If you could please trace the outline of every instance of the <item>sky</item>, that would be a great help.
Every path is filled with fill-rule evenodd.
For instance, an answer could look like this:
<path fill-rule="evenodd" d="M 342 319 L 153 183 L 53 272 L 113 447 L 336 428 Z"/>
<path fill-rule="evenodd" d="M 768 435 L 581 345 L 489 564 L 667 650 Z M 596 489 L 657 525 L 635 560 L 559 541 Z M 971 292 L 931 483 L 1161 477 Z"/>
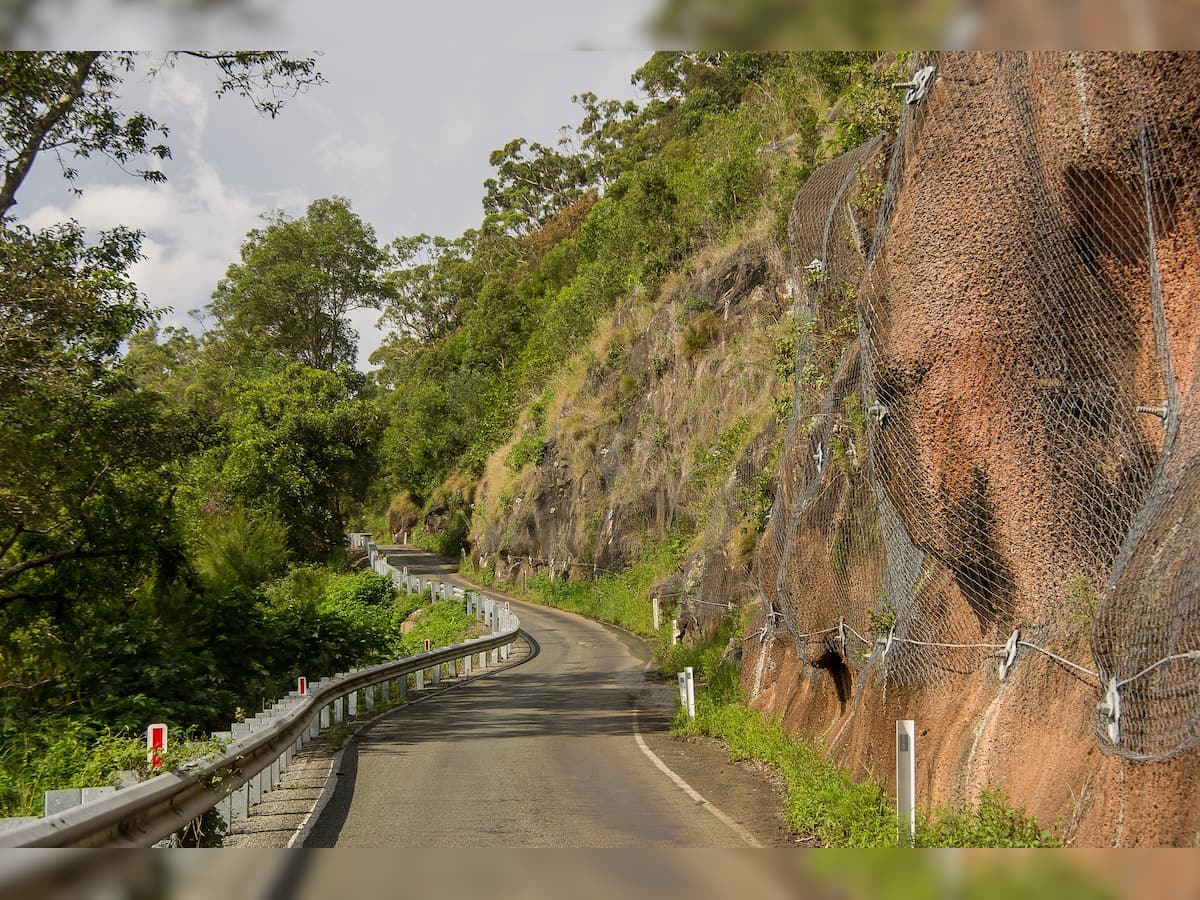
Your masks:
<path fill-rule="evenodd" d="M 328 34 L 320 31 L 321 8 L 315 0 L 290 0 L 268 29 L 224 33 L 225 46 L 288 47 L 296 54 L 317 53 L 326 82 L 289 101 L 277 119 L 261 117 L 240 97 L 215 98 L 215 72 L 198 61 L 186 59 L 150 78 L 143 72 L 131 74 L 120 94 L 124 110 L 142 109 L 170 126 L 171 159 L 162 164 L 168 182 L 150 185 L 105 161 L 80 165 L 82 196 L 71 195 L 52 158 L 41 158 L 18 197 L 17 217 L 33 227 L 74 219 L 91 230 L 124 225 L 145 231 L 144 254 L 132 274 L 153 307 L 167 309 L 160 323 L 202 330 L 203 322 L 189 314 L 204 307 L 249 230 L 262 225 L 261 214 L 276 209 L 297 217 L 314 198 L 343 195 L 383 242 L 420 232 L 454 237 L 482 221 L 483 180 L 492 174 L 487 155 L 517 135 L 552 144 L 561 125 L 578 123 L 580 115 L 570 96 L 589 90 L 603 97 L 638 97 L 629 77 L 651 54 L 636 35 L 637 4 L 622 0 L 566 23 L 561 5 L 547 0 L 522 0 L 506 5 L 450 0 L 436 4 L 343 4 L 349 11 Z M 33 44 L 41 46 L 217 46 L 217 36 L 202 29 L 179 35 L 173 22 L 141 18 L 134 33 L 114 20 L 129 5 L 92 0 Z M 361 369 L 382 339 L 376 310 L 354 313 Z M 501 28 L 523 14 L 539 28 L 509 33 Z M 468 31 L 453 29 L 455 18 L 472 23 Z M 150 52 L 148 65 L 163 56 Z"/>

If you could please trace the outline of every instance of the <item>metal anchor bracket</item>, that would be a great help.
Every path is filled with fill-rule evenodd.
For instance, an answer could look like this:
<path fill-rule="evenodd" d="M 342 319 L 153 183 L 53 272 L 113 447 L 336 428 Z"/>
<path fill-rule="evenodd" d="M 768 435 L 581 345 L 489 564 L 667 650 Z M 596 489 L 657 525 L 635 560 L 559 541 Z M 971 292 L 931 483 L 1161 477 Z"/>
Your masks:
<path fill-rule="evenodd" d="M 827 271 L 827 265 L 823 259 L 815 258 L 805 267 L 805 271 L 814 275 L 824 273 Z"/>
<path fill-rule="evenodd" d="M 1157 416 L 1165 426 L 1168 418 L 1169 410 L 1167 406 L 1160 406 L 1156 407 L 1139 405 L 1136 412 Z"/>
<path fill-rule="evenodd" d="M 1020 636 L 1019 630 L 1014 630 L 1007 642 L 1003 651 L 1003 659 L 1000 663 L 998 672 L 1000 681 L 1004 681 L 1015 662 Z"/>
<path fill-rule="evenodd" d="M 925 97 L 930 83 L 936 70 L 935 66 L 926 66 L 916 72 L 912 81 L 892 84 L 893 89 L 906 88 L 905 104 L 915 104 Z"/>
<path fill-rule="evenodd" d="M 885 420 L 889 413 L 888 407 L 877 399 L 867 410 L 868 415 L 874 416 L 877 420 L 880 426 L 884 425 Z"/>
<path fill-rule="evenodd" d="M 883 645 L 881 656 L 881 660 L 885 660 L 893 645 L 895 633 L 895 626 L 892 626 Z"/>
<path fill-rule="evenodd" d="M 1120 719 L 1121 711 L 1117 680 L 1115 677 L 1110 680 L 1104 697 L 1098 707 L 1099 715 L 1106 721 L 1107 733 L 1110 740 L 1114 746 L 1119 745 L 1120 735 Z"/>

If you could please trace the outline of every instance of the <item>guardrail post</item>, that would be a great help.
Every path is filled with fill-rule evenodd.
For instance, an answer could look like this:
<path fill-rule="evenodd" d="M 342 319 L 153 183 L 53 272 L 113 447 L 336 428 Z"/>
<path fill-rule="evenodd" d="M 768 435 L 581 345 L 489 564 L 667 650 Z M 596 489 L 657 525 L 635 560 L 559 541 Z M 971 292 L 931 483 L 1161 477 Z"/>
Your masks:
<path fill-rule="evenodd" d="M 432 684 L 436 685 L 440 684 L 441 664 L 437 664 L 432 666 L 431 667 L 431 680 Z"/>
<path fill-rule="evenodd" d="M 364 690 L 364 695 L 365 707 L 368 713 L 372 712 L 375 707 L 375 697 L 376 685 L 368 685 Z"/>
<path fill-rule="evenodd" d="M 472 655 L 468 654 L 463 659 L 464 675 L 468 677 L 472 675 Z"/>
<path fill-rule="evenodd" d="M 447 664 L 448 678 L 457 678 L 457 660 L 451 659 Z"/>
<path fill-rule="evenodd" d="M 480 651 L 478 655 L 478 664 L 481 671 L 486 670 L 487 666 L 487 651 Z"/>
<path fill-rule="evenodd" d="M 230 805 L 230 823 L 247 817 L 248 811 L 248 790 L 246 784 L 232 791 L 229 797 Z"/>
<path fill-rule="evenodd" d="M 357 709 L 358 691 L 356 690 L 349 693 L 346 698 L 347 700 L 347 718 L 350 719 L 355 718 L 357 714 Z"/>
<path fill-rule="evenodd" d="M 250 807 L 256 805 L 261 801 L 264 790 L 264 775 L 261 770 L 250 777 L 248 781 L 248 793 L 247 802 Z M 251 733 L 258 731 L 262 727 L 261 722 L 257 717 L 245 721 L 245 723 Z"/>
<path fill-rule="evenodd" d="M 251 799 L 253 777 L 234 792 L 232 807 L 232 815 L 234 819 L 245 818 L 248 814 L 249 806 L 255 801 Z M 230 732 L 234 742 L 240 741 L 251 734 L 251 727 L 247 721 L 231 723 Z"/>
<path fill-rule="evenodd" d="M 408 675 L 406 674 L 398 678 L 398 700 L 406 700 L 408 695 Z"/>
<path fill-rule="evenodd" d="M 420 669 L 415 672 L 415 690 L 419 692 L 424 690 L 424 669 Z"/>
<path fill-rule="evenodd" d="M 343 697 L 338 697 L 333 700 L 333 720 L 334 724 L 339 724 L 343 722 Z"/>
<path fill-rule="evenodd" d="M 81 804 L 82 796 L 80 788 L 71 788 L 67 789 L 58 789 L 44 791 L 43 816 L 50 816 L 65 811 Z"/>
<path fill-rule="evenodd" d="M 391 680 L 385 680 L 380 685 L 380 702 L 383 704 L 387 704 L 390 700 L 390 694 Z"/>

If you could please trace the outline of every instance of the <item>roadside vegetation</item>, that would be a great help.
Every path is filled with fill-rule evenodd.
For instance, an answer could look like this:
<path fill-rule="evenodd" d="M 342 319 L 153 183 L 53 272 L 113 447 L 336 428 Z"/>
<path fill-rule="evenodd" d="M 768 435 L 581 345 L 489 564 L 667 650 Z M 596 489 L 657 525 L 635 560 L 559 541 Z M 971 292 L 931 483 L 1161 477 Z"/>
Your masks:
<path fill-rule="evenodd" d="M 649 545 L 641 558 L 628 568 L 618 573 L 601 572 L 595 580 L 564 581 L 540 574 L 512 582 L 498 582 L 491 569 L 474 567 L 469 557 L 464 559 L 460 570 L 464 576 L 478 583 L 497 588 L 516 597 L 581 614 L 600 621 L 619 626 L 644 637 L 654 637 L 652 609 L 647 599 L 654 586 L 675 570 L 684 557 L 688 546 L 686 536 L 676 535 L 670 539 Z"/>
<path fill-rule="evenodd" d="M 174 734 L 211 732 L 290 688 L 297 675 L 317 676 L 457 635 L 465 623 L 433 605 L 406 635 L 398 630 L 413 604 L 372 575 L 349 572 L 342 543 L 345 530 L 411 531 L 424 546 L 456 554 L 470 539 L 475 485 L 489 455 L 509 441 L 523 415 L 532 430 L 515 444 L 510 467 L 529 467 L 541 454 L 547 387 L 624 297 L 653 298 L 694 254 L 765 218 L 781 237 L 794 193 L 814 166 L 893 120 L 902 55 L 871 53 L 656 52 L 634 74 L 646 101 L 628 104 L 579 93 L 579 119 L 554 146 L 516 137 L 491 155 L 481 223 L 459 236 L 379 236 L 344 197 L 313 198 L 300 213 L 267 212 L 213 291 L 203 336 L 164 326 L 133 280 L 144 242 L 135 222 L 93 235 L 71 221 L 32 230 L 12 214 L 28 172 L 57 163 L 72 189 L 89 190 L 63 159 L 106 156 L 150 183 L 162 181 L 170 125 L 124 109 L 121 84 L 146 63 L 134 53 L 0 53 L 7 102 L 0 111 L 0 311 L 0 767 L 0 815 L 33 812 L 41 788 L 73 785 L 123 764 L 148 723 L 166 722 Z M 649 535 L 636 565 L 587 585 L 532 579 L 530 593 L 649 634 L 647 590 L 683 560 L 691 536 Z M 219 88 L 276 115 L 289 92 L 320 83 L 314 61 L 276 52 L 205 55 Z M 392 332 L 369 375 L 354 370 L 358 346 L 349 315 L 377 309 Z M 695 354 L 715 338 L 715 317 L 696 315 L 684 340 Z M 664 451 L 671 437 L 660 423 L 651 423 Z"/>
<path fill-rule="evenodd" d="M 895 808 L 883 786 L 870 779 L 859 780 L 827 759 L 816 743 L 786 732 L 778 723 L 771 722 L 745 704 L 740 685 L 740 663 L 721 662 L 730 635 L 745 633 L 726 623 L 713 639 L 685 649 L 677 646 L 659 650 L 665 673 L 693 666 L 697 682 L 695 719 L 689 719 L 682 707 L 677 714 L 673 730 L 679 737 L 710 736 L 724 741 L 733 760 L 755 760 L 769 764 L 783 775 L 787 784 L 786 819 L 795 832 L 815 838 L 821 846 L 851 848 L 896 847 L 897 823 Z M 915 841 L 916 847 L 1056 847 L 1059 842 L 1023 810 L 1012 806 L 1002 788 L 983 791 L 969 808 L 937 808 L 919 815 Z"/>

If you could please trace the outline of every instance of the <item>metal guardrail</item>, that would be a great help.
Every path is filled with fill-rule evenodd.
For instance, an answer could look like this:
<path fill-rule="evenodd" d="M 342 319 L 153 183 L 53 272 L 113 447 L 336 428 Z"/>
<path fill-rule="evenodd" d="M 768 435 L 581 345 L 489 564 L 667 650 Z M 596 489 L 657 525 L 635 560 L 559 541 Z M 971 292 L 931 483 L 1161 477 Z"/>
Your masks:
<path fill-rule="evenodd" d="M 249 724 L 251 734 L 233 741 L 223 753 L 190 764 L 102 798 L 0 833 L 0 847 L 146 847 L 165 839 L 248 785 L 260 795 L 275 785 L 294 753 L 327 726 L 340 720 L 348 697 L 352 708 L 359 692 L 421 672 L 479 655 L 482 666 L 490 651 L 493 665 L 505 658 L 521 627 L 518 618 L 492 597 L 444 584 L 393 571 L 393 581 L 409 590 L 441 589 L 443 596 L 462 598 L 470 611 L 492 626 L 494 634 L 319 680 L 303 698 L 294 692 Z M 369 543 L 373 568 L 392 568 L 378 556 L 374 543 Z"/>

